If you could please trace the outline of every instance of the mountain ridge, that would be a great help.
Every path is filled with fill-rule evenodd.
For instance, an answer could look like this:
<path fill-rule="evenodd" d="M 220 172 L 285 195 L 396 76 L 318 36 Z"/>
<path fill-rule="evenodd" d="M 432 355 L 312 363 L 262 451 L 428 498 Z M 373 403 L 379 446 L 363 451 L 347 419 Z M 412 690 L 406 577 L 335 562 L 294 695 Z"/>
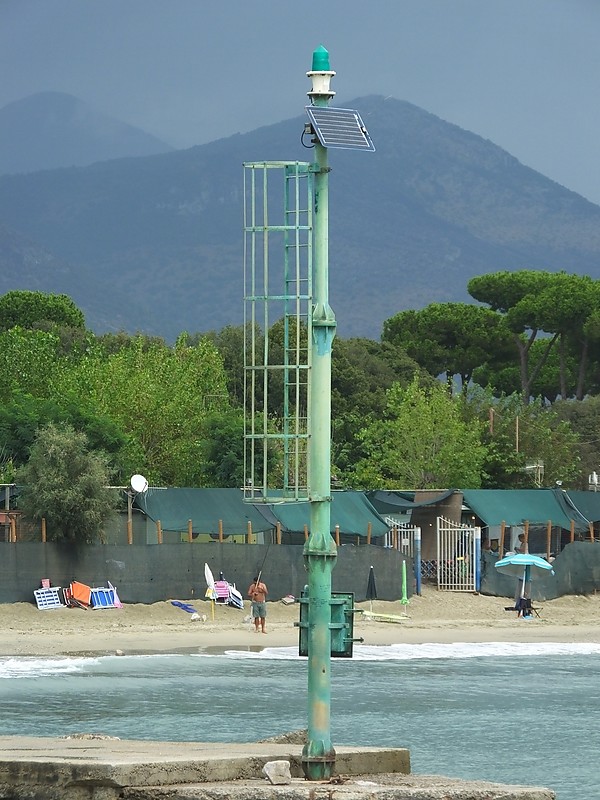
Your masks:
<path fill-rule="evenodd" d="M 171 146 L 142 130 L 93 109 L 80 99 L 64 92 L 47 91 L 36 93 L 12 102 L 0 108 L 0 174 L 18 174 L 71 166 L 84 166 L 94 163 L 127 156 L 142 156 L 173 150 Z"/>
<path fill-rule="evenodd" d="M 492 271 L 524 269 L 564 270 L 600 278 L 600 207 L 529 168 L 498 146 L 407 102 L 370 95 L 350 102 L 361 114 L 378 150 L 373 154 L 330 149 L 330 293 L 340 335 L 379 338 L 384 320 L 405 308 L 419 308 L 431 302 L 472 301 L 465 289 L 470 277 Z M 96 163 L 90 166 L 0 177 L 0 220 L 73 268 L 73 295 L 93 328 L 141 330 L 173 340 L 181 331 L 205 331 L 243 322 L 242 245 L 242 163 L 254 161 L 312 161 L 313 154 L 299 143 L 306 117 L 300 116 L 251 131 L 170 153 Z M 14 288 L 0 274 L 0 292 Z"/>

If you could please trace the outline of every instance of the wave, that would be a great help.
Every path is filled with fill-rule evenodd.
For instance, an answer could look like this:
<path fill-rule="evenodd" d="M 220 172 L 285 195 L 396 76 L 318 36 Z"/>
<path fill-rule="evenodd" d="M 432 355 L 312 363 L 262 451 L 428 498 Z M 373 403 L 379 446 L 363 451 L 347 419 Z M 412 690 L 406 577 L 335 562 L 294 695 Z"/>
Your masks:
<path fill-rule="evenodd" d="M 99 659 L 95 658 L 71 657 L 50 658 L 32 657 L 5 657 L 0 659 L 0 679 L 17 678 L 42 677 L 60 675 L 66 675 L 80 672 L 92 665 L 98 663 Z"/>
<path fill-rule="evenodd" d="M 454 659 L 527 656 L 558 656 L 600 654 L 600 643 L 559 643 L 553 642 L 531 643 L 487 642 L 485 643 L 447 643 L 399 644 L 384 646 L 376 646 L 358 645 L 354 647 L 353 661 L 401 661 L 423 659 Z M 272 647 L 257 652 L 247 651 L 226 650 L 225 655 L 232 659 L 290 660 L 299 659 L 296 647 Z M 346 659 L 339 659 L 341 663 Z"/>
<path fill-rule="evenodd" d="M 0 657 L 0 679 L 6 679 L 40 677 L 49 677 L 82 673 L 87 671 L 92 672 L 101 665 L 104 670 L 111 667 L 113 671 L 117 671 L 119 664 L 148 659 L 164 661 L 168 659 L 176 659 L 181 657 L 175 654 L 136 654 L 125 656 L 60 656 L 22 656 Z"/>
<path fill-rule="evenodd" d="M 77 657 L 0 657 L 0 679 L 11 679 L 41 677 L 58 677 L 87 672 L 92 673 L 99 671 L 110 673 L 128 672 L 136 662 L 147 661 L 162 662 L 166 670 L 168 662 L 182 662 L 189 659 L 225 659 L 231 662 L 245 660 L 278 661 L 305 661 L 306 658 L 298 656 L 297 647 L 268 647 L 261 650 L 240 650 L 230 649 L 220 653 L 174 654 L 140 654 L 121 656 Z M 353 659 L 336 659 L 336 663 L 345 664 L 354 661 L 376 661 L 380 662 L 422 660 L 529 657 L 586 655 L 600 654 L 600 643 L 529 643 L 488 642 L 484 643 L 450 643 L 398 644 L 386 646 L 355 645 Z"/>

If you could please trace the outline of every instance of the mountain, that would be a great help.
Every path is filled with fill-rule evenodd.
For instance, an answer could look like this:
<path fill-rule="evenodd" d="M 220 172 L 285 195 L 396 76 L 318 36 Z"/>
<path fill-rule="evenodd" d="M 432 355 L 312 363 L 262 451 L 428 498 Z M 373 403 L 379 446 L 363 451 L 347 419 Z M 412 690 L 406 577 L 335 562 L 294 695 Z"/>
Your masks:
<path fill-rule="evenodd" d="M 141 130 L 95 111 L 80 100 L 68 94 L 59 92 L 41 92 L 29 96 L 0 108 L 0 173 L 26 173 L 63 167 L 88 165 L 97 161 L 103 161 L 129 156 L 143 156 L 171 151 L 172 147 Z"/>
<path fill-rule="evenodd" d="M 465 287 L 472 276 L 499 270 L 534 269 L 561 270 L 600 278 L 600 208 L 522 164 L 496 145 L 404 101 L 369 95 L 346 104 L 359 109 L 378 150 L 372 153 L 329 149 L 330 303 L 336 314 L 340 336 L 380 337 L 383 321 L 402 309 L 422 307 L 433 301 L 470 301 Z M 87 324 L 98 332 L 109 329 L 140 330 L 172 339 L 182 331 L 204 331 L 243 321 L 243 161 L 313 160 L 313 151 L 301 145 L 305 116 L 300 117 L 183 151 L 97 163 L 90 166 L 0 177 L 0 220 L 63 263 L 73 266 L 71 294 L 86 314 Z M 15 288 L 3 268 L 0 272 L 0 293 Z M 33 281 L 34 273 L 23 257 L 21 282 Z"/>

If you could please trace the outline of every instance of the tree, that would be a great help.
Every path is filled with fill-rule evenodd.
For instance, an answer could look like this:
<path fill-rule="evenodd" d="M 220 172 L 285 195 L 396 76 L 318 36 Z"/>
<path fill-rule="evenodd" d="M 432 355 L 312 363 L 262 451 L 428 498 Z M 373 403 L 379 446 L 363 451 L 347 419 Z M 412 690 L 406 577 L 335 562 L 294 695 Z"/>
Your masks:
<path fill-rule="evenodd" d="M 38 431 L 28 463 L 17 472 L 17 481 L 24 486 L 19 497 L 19 506 L 31 520 L 37 521 L 46 518 L 48 539 L 52 541 L 63 541 L 75 544 L 91 544 L 102 540 L 103 526 L 108 516 L 115 510 L 118 499 L 117 494 L 109 489 L 111 473 L 107 457 L 103 453 L 91 452 L 85 435 L 77 432 L 70 426 L 50 424 Z"/>
<path fill-rule="evenodd" d="M 443 384 L 435 383 L 424 389 L 416 378 L 406 389 L 395 383 L 388 392 L 385 418 L 369 423 L 361 433 L 363 453 L 354 470 L 354 485 L 363 488 L 383 487 L 392 488 L 479 488 L 486 450 L 480 441 L 481 425 L 465 423 L 462 418 L 459 400 L 450 396 Z"/>
<path fill-rule="evenodd" d="M 212 413 L 202 422 L 200 453 L 203 475 L 207 485 L 212 487 L 233 488 L 241 488 L 244 484 L 244 422 L 242 413 L 239 409 L 223 413 Z"/>
<path fill-rule="evenodd" d="M 83 313 L 67 295 L 49 294 L 37 291 L 19 290 L 14 290 L 0 296 L 0 330 L 8 330 L 17 326 L 28 329 L 35 328 L 37 324 L 50 322 L 59 327 L 85 328 L 85 319 Z"/>
<path fill-rule="evenodd" d="M 242 407 L 244 403 L 244 357 L 245 343 L 249 343 L 252 330 L 252 326 L 249 322 L 246 326 L 242 325 L 235 326 L 229 325 L 218 331 L 209 331 L 204 337 L 215 346 L 221 356 L 227 377 L 227 386 L 232 403 Z M 263 336 L 256 326 L 256 345 L 260 353 L 263 346 Z M 195 335 L 190 337 L 189 343 L 191 347 L 198 342 L 202 337 Z"/>
<path fill-rule="evenodd" d="M 205 486 L 202 468 L 201 447 L 201 424 L 210 413 L 227 410 L 229 405 L 225 376 L 220 357 L 213 345 L 204 338 L 194 347 L 189 347 L 186 335 L 182 335 L 173 347 L 138 335 L 107 357 L 101 346 L 91 351 L 74 364 L 70 372 L 65 372 L 62 388 L 62 397 L 75 399 L 83 397 L 100 415 L 109 417 L 129 436 L 131 455 L 137 457 L 137 467 L 152 483 L 172 486 Z"/>
<path fill-rule="evenodd" d="M 578 480 L 579 488 L 588 489 L 588 476 L 593 472 L 600 472 L 600 395 L 586 397 L 580 403 L 573 400 L 560 401 L 553 405 L 553 411 L 558 419 L 566 422 L 577 437 L 577 444 L 572 451 L 572 456 L 578 457 L 580 461 L 580 471 Z"/>
<path fill-rule="evenodd" d="M 332 457 L 335 475 L 338 483 L 346 484 L 346 477 L 360 456 L 359 433 L 370 419 L 383 417 L 386 406 L 386 392 L 395 382 L 405 386 L 409 384 L 415 375 L 419 375 L 423 384 L 429 377 L 414 360 L 408 357 L 403 348 L 389 343 L 362 338 L 343 339 L 336 337 L 333 342 L 332 359 Z"/>
<path fill-rule="evenodd" d="M 105 415 L 98 414 L 91 408 L 82 403 L 76 404 L 71 400 L 37 398 L 22 392 L 16 392 L 6 404 L 0 405 L 0 447 L 5 455 L 16 467 L 24 465 L 27 461 L 38 430 L 52 423 L 56 424 L 65 423 L 71 425 L 75 430 L 85 434 L 91 449 L 104 451 L 113 461 L 120 479 L 124 479 L 130 470 L 127 458 L 128 439 L 116 422 Z"/>
<path fill-rule="evenodd" d="M 29 330 L 17 327 L 0 332 L 0 372 L 2 379 L 0 386 L 0 399 L 7 403 L 14 392 L 19 391 L 39 397 L 48 397 L 52 395 L 54 382 L 61 371 L 64 361 L 58 355 L 59 338 L 54 334 L 46 332 Z"/>
<path fill-rule="evenodd" d="M 530 351 L 538 335 L 543 329 L 543 312 L 547 307 L 539 302 L 540 295 L 550 286 L 554 276 L 550 272 L 521 270 L 514 272 L 500 272 L 476 277 L 470 280 L 467 287 L 469 294 L 476 299 L 489 305 L 492 310 L 504 314 L 506 324 L 510 330 L 519 355 L 520 378 L 522 396 L 527 403 L 530 399 L 533 382 L 544 365 L 548 356 L 558 337 L 558 332 L 546 339 L 541 358 L 532 368 L 530 362 Z"/>
<path fill-rule="evenodd" d="M 384 322 L 383 340 L 403 348 L 409 356 L 434 377 L 443 374 L 449 384 L 455 376 L 460 376 L 462 389 L 465 393 L 475 370 L 488 362 L 504 361 L 514 350 L 511 336 L 501 315 L 490 310 L 472 304 L 456 303 L 434 303 L 419 311 L 412 310 L 401 312 Z"/>
<path fill-rule="evenodd" d="M 509 396 L 493 397 L 490 391 L 478 387 L 471 391 L 463 406 L 463 419 L 467 425 L 478 425 L 482 431 L 481 440 L 486 449 L 482 478 L 482 488 L 533 488 L 537 485 L 553 486 L 558 479 L 569 485 L 578 485 L 581 472 L 579 437 L 567 422 L 561 420 L 552 407 L 538 400 L 526 403 L 518 392 Z M 540 483 L 536 483 L 536 469 L 525 469 L 529 465 L 543 465 L 543 473 L 539 472 Z"/>

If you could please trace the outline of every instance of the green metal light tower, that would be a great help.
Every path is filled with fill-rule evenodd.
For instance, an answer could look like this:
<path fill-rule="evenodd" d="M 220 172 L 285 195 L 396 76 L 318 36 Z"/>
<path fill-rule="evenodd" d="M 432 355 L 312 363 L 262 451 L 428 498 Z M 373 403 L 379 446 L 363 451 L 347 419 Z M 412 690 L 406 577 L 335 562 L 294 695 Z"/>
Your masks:
<path fill-rule="evenodd" d="M 329 779 L 335 762 L 335 753 L 330 736 L 331 659 L 331 577 L 337 555 L 336 544 L 330 533 L 331 482 L 330 478 L 331 444 L 331 353 L 336 325 L 335 316 L 329 304 L 328 253 L 328 149 L 315 137 L 314 208 L 313 300 L 311 358 L 311 390 L 309 411 L 311 434 L 309 453 L 310 497 L 310 534 L 304 548 L 304 558 L 308 573 L 308 739 L 302 753 L 303 771 L 309 780 Z M 322 46 L 313 52 L 312 70 L 306 74 L 312 81 L 312 91 L 308 93 L 314 106 L 327 106 L 334 93 L 329 90 L 330 79 L 336 74 L 330 69 L 328 52 Z"/>
<path fill-rule="evenodd" d="M 336 758 L 330 734 L 331 660 L 333 636 L 335 656 L 351 656 L 351 593 L 332 598 L 331 585 L 337 550 L 331 531 L 331 355 L 336 326 L 335 316 L 329 304 L 328 249 L 328 148 L 375 150 L 357 111 L 330 107 L 332 71 L 327 50 L 320 45 L 313 53 L 312 68 L 306 75 L 313 81 L 306 110 L 310 121 L 305 128 L 315 148 L 315 162 L 257 162 L 245 164 L 244 203 L 245 257 L 245 466 L 244 499 L 251 503 L 310 502 L 310 531 L 303 552 L 309 583 L 301 602 L 300 642 L 308 657 L 308 738 L 302 753 L 303 771 L 308 780 L 325 780 L 331 777 Z M 281 312 L 282 346 L 271 333 L 277 314 Z M 269 197 L 280 198 L 281 174 L 283 178 L 283 212 Z M 280 419 L 272 412 L 275 405 L 283 411 Z"/>

